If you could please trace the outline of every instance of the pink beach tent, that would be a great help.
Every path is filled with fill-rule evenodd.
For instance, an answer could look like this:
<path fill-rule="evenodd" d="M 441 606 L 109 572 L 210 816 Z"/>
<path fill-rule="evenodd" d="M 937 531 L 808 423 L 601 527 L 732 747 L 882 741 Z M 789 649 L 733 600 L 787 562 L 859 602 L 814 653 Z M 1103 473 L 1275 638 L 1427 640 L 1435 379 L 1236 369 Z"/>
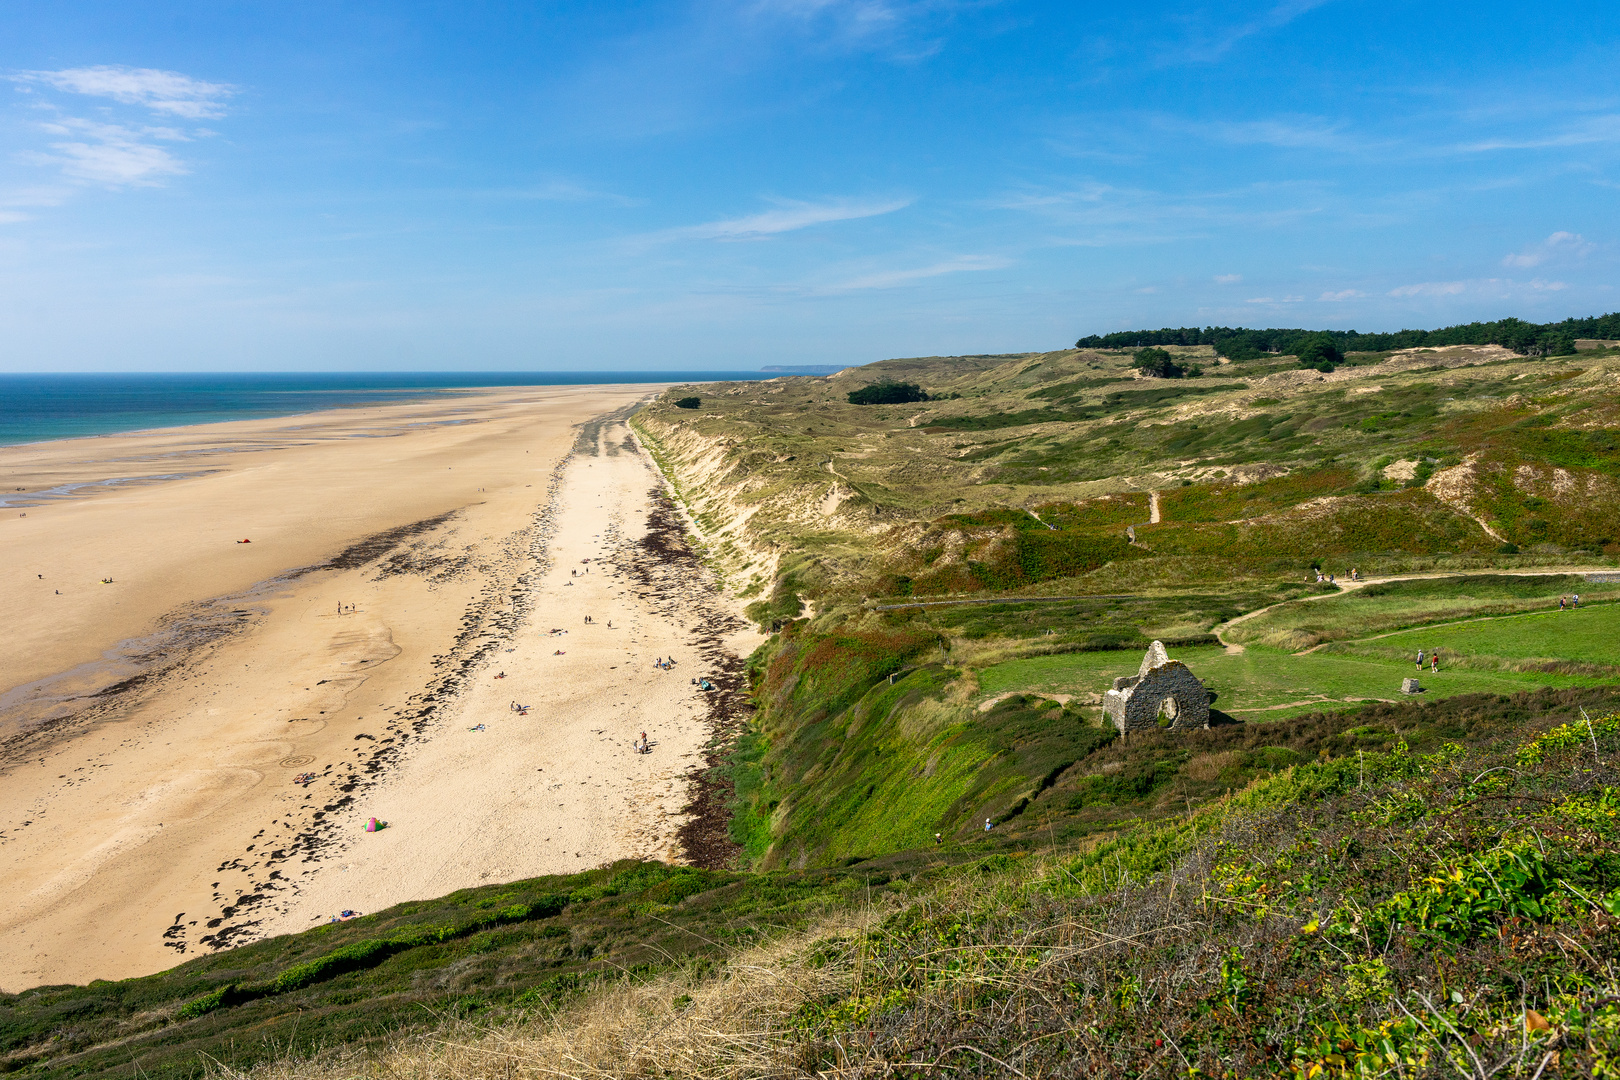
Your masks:
<path fill-rule="evenodd" d="M 378 832 L 388 827 L 388 823 L 373 817 L 368 819 L 365 829 L 365 831 L 370 832 Z"/>

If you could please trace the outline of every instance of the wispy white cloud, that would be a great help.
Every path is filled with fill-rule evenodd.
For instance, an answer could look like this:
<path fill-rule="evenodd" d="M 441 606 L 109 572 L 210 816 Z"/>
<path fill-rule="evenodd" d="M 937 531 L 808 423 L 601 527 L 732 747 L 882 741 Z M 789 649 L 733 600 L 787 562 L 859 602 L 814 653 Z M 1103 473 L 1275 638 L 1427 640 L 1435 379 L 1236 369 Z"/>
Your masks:
<path fill-rule="evenodd" d="M 1171 126 L 1196 131 L 1212 141 L 1239 146 L 1261 145 L 1287 149 L 1304 149 L 1358 152 L 1368 149 L 1365 140 L 1346 134 L 1343 124 L 1335 124 L 1316 117 L 1279 117 L 1255 120 L 1203 122 L 1195 125 L 1183 123 Z"/>
<path fill-rule="evenodd" d="M 1284 296 L 1280 297 L 1263 297 L 1249 298 L 1245 302 L 1251 304 L 1281 304 L 1298 303 L 1303 302 L 1305 298 L 1302 296 Z"/>
<path fill-rule="evenodd" d="M 962 272 L 988 271 L 1006 268 L 1012 264 L 1011 260 L 999 256 L 965 255 L 921 267 L 886 271 L 864 275 L 831 286 L 828 291 L 846 291 L 891 288 L 905 285 L 921 280 Z"/>
<path fill-rule="evenodd" d="M 1426 282 L 1398 287 L 1389 291 L 1386 295 L 1399 299 L 1419 297 L 1443 297 L 1467 294 L 1502 299 L 1525 298 L 1539 293 L 1560 292 L 1570 287 L 1566 282 L 1537 278 L 1524 282 L 1508 278 L 1485 278 L 1462 281 Z"/>
<path fill-rule="evenodd" d="M 1353 289 L 1334 291 L 1325 291 L 1318 298 L 1318 302 L 1341 302 L 1349 300 L 1363 298 L 1366 294 L 1359 290 Z"/>
<path fill-rule="evenodd" d="M 1596 246 L 1580 235 L 1565 231 L 1556 231 L 1543 241 L 1528 246 L 1520 252 L 1506 256 L 1502 261 L 1503 266 L 1530 268 L 1550 262 L 1560 262 L 1578 259 L 1595 250 Z"/>
<path fill-rule="evenodd" d="M 184 136 L 166 129 L 132 129 L 118 125 L 68 118 L 43 125 L 45 131 L 68 138 L 48 144 L 53 153 L 25 153 L 22 159 L 32 163 L 59 166 L 63 175 L 70 179 L 116 186 L 154 186 L 164 178 L 187 173 L 186 167 L 164 148 L 149 140 L 182 140 Z"/>
<path fill-rule="evenodd" d="M 56 101 L 41 100 L 37 107 L 49 117 L 36 126 L 50 138 L 45 150 L 26 151 L 17 156 L 25 163 L 56 167 L 66 180 L 80 184 L 97 184 L 111 187 L 158 186 L 169 178 L 187 173 L 190 169 L 163 144 L 186 142 L 214 134 L 203 127 L 185 130 L 170 123 L 156 125 L 95 120 L 69 115 Z M 7 77 L 26 93 L 37 94 L 40 87 L 72 94 L 102 98 L 147 110 L 162 119 L 200 120 L 224 116 L 224 100 L 236 92 L 230 85 L 201 81 L 172 71 L 105 65 L 49 71 L 24 71 Z"/>
<path fill-rule="evenodd" d="M 816 203 L 808 202 L 784 202 L 775 209 L 749 215 L 667 230 L 655 235 L 655 239 L 680 240 L 755 240 L 818 225 L 874 217 L 894 212 L 911 204 L 909 199 L 876 201 L 839 200 Z"/>
<path fill-rule="evenodd" d="M 1211 229 L 1234 226 L 1266 228 L 1292 224 L 1319 212 L 1317 185 L 1263 183 L 1216 191 L 1173 193 L 1090 182 L 1067 188 L 1029 188 L 989 202 L 994 208 L 1032 213 L 1073 232 L 1067 236 L 1052 234 L 1048 242 L 1059 245 L 1107 246 L 1167 242 L 1207 235 Z"/>
<path fill-rule="evenodd" d="M 1504 150 L 1525 150 L 1561 148 L 1602 144 L 1620 143 L 1620 114 L 1604 114 L 1585 118 L 1558 131 L 1514 137 L 1501 136 L 1454 144 L 1445 149 L 1455 153 L 1477 153 Z"/>
<path fill-rule="evenodd" d="M 743 10 L 756 19 L 767 19 L 796 25 L 801 32 L 813 35 L 826 45 L 841 49 L 877 50 L 895 61 L 917 61 L 938 53 L 944 47 L 944 39 L 929 32 L 928 18 L 961 6 L 954 0 L 753 0 Z"/>
<path fill-rule="evenodd" d="M 1256 16 L 1191 38 L 1160 54 L 1160 64 L 1218 61 L 1240 43 L 1248 38 L 1282 28 L 1301 16 L 1331 1 L 1329 0 L 1284 0 Z"/>
<path fill-rule="evenodd" d="M 109 98 L 120 103 L 144 106 L 151 110 L 193 120 L 224 116 L 223 100 L 235 94 L 235 88 L 227 84 L 206 82 L 176 72 L 114 65 L 48 71 L 27 71 L 11 76 L 12 81 L 47 85 L 59 90 L 90 96 Z"/>
<path fill-rule="evenodd" d="M 1223 274 L 1217 275 L 1213 278 L 1215 283 L 1224 285 L 1240 283 L 1243 279 L 1241 274 Z"/>
<path fill-rule="evenodd" d="M 635 199 L 613 192 L 600 190 L 566 180 L 552 180 L 524 187 L 498 189 L 480 192 L 482 196 L 490 198 L 545 202 L 600 202 L 623 206 L 642 205 L 645 200 Z"/>
<path fill-rule="evenodd" d="M 58 206 L 69 196 L 69 189 L 61 187 L 26 187 L 0 190 L 0 224 L 11 224 L 31 220 L 34 216 L 29 210 Z"/>
<path fill-rule="evenodd" d="M 1462 294 L 1467 289 L 1467 283 L 1460 281 L 1448 282 L 1424 282 L 1400 286 L 1388 291 L 1387 295 L 1394 298 L 1408 298 L 1421 296 L 1436 297 Z"/>

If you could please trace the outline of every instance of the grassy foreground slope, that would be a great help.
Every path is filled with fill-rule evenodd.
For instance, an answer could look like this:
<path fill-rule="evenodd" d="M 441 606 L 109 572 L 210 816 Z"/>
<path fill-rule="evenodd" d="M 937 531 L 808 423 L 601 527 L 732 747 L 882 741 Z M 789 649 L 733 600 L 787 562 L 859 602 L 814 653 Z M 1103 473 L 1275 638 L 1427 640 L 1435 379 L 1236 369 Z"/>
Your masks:
<path fill-rule="evenodd" d="M 1612 1075 L 1620 1018 L 1620 691 L 1591 689 L 1391 704 L 1373 716 L 1324 715 L 1272 725 L 1231 725 L 1200 734 L 1180 791 L 1220 794 L 1189 812 L 1181 798 L 1078 839 L 1056 819 L 814 872 L 731 873 L 639 864 L 471 890 L 192 961 L 157 976 L 0 996 L 4 1071 L 51 1077 L 264 1077 L 781 1076 L 843 1070 L 852 1075 L 1186 1075 L 1190 1066 L 1210 1075 L 1465 1075 L 1474 1055 L 1498 1076 Z M 1066 795 L 1071 811 L 1111 806 L 1109 788 L 1141 777 L 1128 753 Z"/>
<path fill-rule="evenodd" d="M 224 951 L 151 976 L 79 986 L 46 986 L 0 997 L 0 1072 L 59 1077 L 196 1077 L 208 1074 L 211 1061 L 244 1067 L 285 1054 L 350 1043 L 361 1045 L 449 1017 L 495 1019 L 551 1010 L 601 980 L 703 970 L 713 959 L 747 943 L 822 918 L 825 912 L 889 890 L 910 891 L 912 879 L 858 871 L 760 876 L 625 861 L 588 872 L 478 888 Z"/>
<path fill-rule="evenodd" d="M 712 969 L 622 979 L 550 1016 L 490 1026 L 461 1022 L 378 1049 L 284 1059 L 255 1077 L 721 1077 L 835 1076 L 1616 1077 L 1620 1065 L 1620 714 L 1583 715 L 1567 701 L 1546 699 L 1537 715 L 1472 748 L 1446 742 L 1423 754 L 1405 745 L 1299 764 L 1207 806 L 1078 850 L 1060 845 L 988 856 L 939 875 L 917 891 L 880 894 L 805 931 L 725 954 Z"/>

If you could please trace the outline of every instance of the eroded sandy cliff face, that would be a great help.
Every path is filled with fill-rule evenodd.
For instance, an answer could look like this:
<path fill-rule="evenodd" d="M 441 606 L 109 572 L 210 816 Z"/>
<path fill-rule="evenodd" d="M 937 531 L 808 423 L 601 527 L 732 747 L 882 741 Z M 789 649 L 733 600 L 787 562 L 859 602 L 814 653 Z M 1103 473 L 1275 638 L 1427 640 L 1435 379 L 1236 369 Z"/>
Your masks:
<path fill-rule="evenodd" d="M 635 433 L 673 487 L 711 561 L 733 591 L 746 595 L 768 588 L 779 576 L 781 561 L 792 537 L 807 534 L 847 534 L 850 541 L 875 531 L 870 502 L 832 469 L 833 462 L 824 455 L 802 455 L 764 450 L 732 435 L 709 435 L 690 424 L 644 412 L 634 419 Z"/>

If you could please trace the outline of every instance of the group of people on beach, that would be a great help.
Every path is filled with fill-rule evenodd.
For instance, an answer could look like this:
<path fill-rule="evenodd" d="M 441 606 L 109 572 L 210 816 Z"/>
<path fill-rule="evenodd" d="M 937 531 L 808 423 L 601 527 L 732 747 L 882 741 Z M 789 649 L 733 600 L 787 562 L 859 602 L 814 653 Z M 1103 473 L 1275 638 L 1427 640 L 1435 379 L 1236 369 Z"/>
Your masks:
<path fill-rule="evenodd" d="M 638 739 L 633 742 L 633 747 L 638 754 L 643 754 L 650 753 L 650 743 L 646 732 L 642 731 Z"/>
<path fill-rule="evenodd" d="M 674 667 L 676 663 L 672 657 L 666 658 L 660 657 L 655 660 L 655 666 L 665 670 L 670 670 Z"/>
<path fill-rule="evenodd" d="M 521 704 L 514 700 L 509 704 L 510 711 L 522 716 L 527 714 L 530 706 Z"/>

